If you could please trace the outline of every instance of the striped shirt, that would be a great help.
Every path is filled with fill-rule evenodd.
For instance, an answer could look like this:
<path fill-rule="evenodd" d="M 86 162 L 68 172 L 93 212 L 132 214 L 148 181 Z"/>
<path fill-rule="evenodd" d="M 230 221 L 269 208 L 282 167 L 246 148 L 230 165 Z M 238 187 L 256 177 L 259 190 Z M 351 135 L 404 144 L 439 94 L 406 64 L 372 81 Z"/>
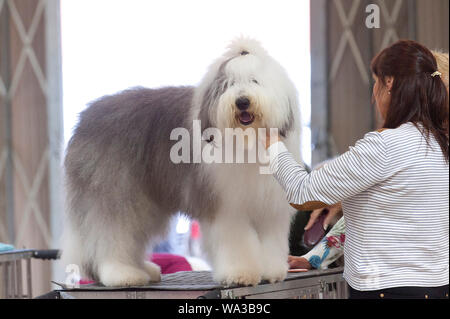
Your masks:
<path fill-rule="evenodd" d="M 449 281 L 449 166 L 444 157 L 440 147 L 431 134 L 429 145 L 420 131 L 411 123 L 406 123 L 397 128 L 368 133 L 344 154 L 320 168 L 308 174 L 303 165 L 298 164 L 281 141 L 269 147 L 272 173 L 287 193 L 287 198 L 291 205 L 300 209 L 314 209 L 342 201 L 343 210 L 346 222 L 346 233 L 344 278 L 352 288 L 364 291 L 406 286 L 433 287 L 447 285 Z"/>

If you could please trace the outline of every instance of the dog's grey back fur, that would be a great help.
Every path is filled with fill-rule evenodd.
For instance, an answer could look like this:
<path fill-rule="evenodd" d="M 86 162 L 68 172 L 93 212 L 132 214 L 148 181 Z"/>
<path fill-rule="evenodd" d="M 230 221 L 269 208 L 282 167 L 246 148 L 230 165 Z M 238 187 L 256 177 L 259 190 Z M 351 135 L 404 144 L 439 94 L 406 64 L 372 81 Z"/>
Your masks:
<path fill-rule="evenodd" d="M 187 213 L 197 219 L 210 218 L 215 211 L 214 207 L 218 202 L 207 176 L 202 175 L 199 165 L 186 163 L 174 164 L 170 159 L 170 149 L 177 142 L 169 139 L 172 129 L 182 127 L 187 129 L 192 137 L 192 119 L 190 114 L 194 87 L 167 87 L 159 89 L 134 88 L 97 100 L 81 113 L 79 122 L 69 143 L 65 160 L 65 167 L 69 226 L 78 232 L 75 236 L 81 241 L 80 245 L 87 245 L 94 247 L 92 252 L 83 254 L 79 257 L 85 273 L 92 278 L 98 279 L 95 262 L 97 251 L 94 243 L 83 242 L 101 235 L 91 235 L 100 230 L 94 228 L 101 225 L 112 230 L 105 235 L 114 239 L 114 232 L 129 233 L 130 241 L 146 243 L 151 236 L 161 236 L 171 214 L 179 211 Z M 138 251 L 133 258 L 139 259 L 142 252 Z"/>
<path fill-rule="evenodd" d="M 67 193 L 67 216 L 70 227 L 75 230 L 80 245 L 93 247 L 91 253 L 83 252 L 77 261 L 82 264 L 84 273 L 97 280 L 97 252 L 105 248 L 95 248 L 96 244 L 85 242 L 102 235 L 94 233 L 104 230 L 94 229 L 100 225 L 106 229 L 110 227 L 110 233 L 102 234 L 113 240 L 115 232 L 121 232 L 122 237 L 129 232 L 130 242 L 142 242 L 143 247 L 151 236 L 161 236 L 170 215 L 179 211 L 187 213 L 197 219 L 211 218 L 218 202 L 207 176 L 202 175 L 199 165 L 186 163 L 174 164 L 170 159 L 170 149 L 177 142 L 169 139 L 172 129 L 181 127 L 187 129 L 192 137 L 192 120 L 191 115 L 193 87 L 168 87 L 159 89 L 136 88 L 127 90 L 117 94 L 103 97 L 93 103 L 81 113 L 79 122 L 69 143 L 64 164 L 65 168 Z M 138 262 L 141 251 L 130 252 L 130 256 Z"/>
<path fill-rule="evenodd" d="M 212 211 L 212 192 L 205 177 L 201 176 L 198 165 L 194 164 L 174 164 L 170 159 L 170 149 L 176 142 L 168 139 L 173 128 L 183 127 L 192 132 L 192 119 L 189 117 L 194 87 L 168 87 L 159 89 L 138 88 L 127 90 L 118 94 L 104 97 L 96 101 L 81 114 L 79 123 L 69 144 L 65 164 L 68 181 L 84 192 L 102 192 L 112 185 L 120 184 L 120 175 L 115 174 L 125 165 L 135 185 L 159 205 L 161 210 L 170 212 L 183 211 L 194 215 L 193 217 Z M 111 169 L 108 175 L 100 176 L 103 180 L 97 180 L 93 175 L 104 165 Z M 87 161 L 90 165 L 84 165 Z"/>

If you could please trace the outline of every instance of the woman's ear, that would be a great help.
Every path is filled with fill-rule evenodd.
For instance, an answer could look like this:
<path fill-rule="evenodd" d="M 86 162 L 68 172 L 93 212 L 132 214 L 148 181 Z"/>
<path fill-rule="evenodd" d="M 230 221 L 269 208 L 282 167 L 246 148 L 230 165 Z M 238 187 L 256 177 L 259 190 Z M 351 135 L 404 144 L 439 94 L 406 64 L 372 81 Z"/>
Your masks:
<path fill-rule="evenodd" d="M 392 76 L 387 76 L 385 79 L 386 86 L 389 92 L 391 91 L 393 85 L 394 79 Z"/>

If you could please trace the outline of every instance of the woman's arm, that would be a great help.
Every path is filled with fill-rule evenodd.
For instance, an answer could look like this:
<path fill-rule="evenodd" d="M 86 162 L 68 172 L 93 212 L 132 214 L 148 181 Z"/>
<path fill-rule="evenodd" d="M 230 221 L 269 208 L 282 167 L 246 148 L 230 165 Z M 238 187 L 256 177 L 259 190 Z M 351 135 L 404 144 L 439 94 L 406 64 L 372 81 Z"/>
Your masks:
<path fill-rule="evenodd" d="M 334 226 L 326 236 L 309 252 L 303 256 L 310 263 L 313 268 L 318 269 L 326 269 L 331 264 L 342 256 L 344 252 L 345 234 L 345 221 L 343 216 Z"/>
<path fill-rule="evenodd" d="M 388 155 L 387 147 L 380 132 L 371 132 L 367 134 L 345 153 L 317 170 L 307 173 L 303 165 L 299 164 L 287 150 L 283 143 L 279 141 L 271 145 L 268 149 L 270 157 L 271 169 L 275 177 L 287 193 L 287 198 L 291 205 L 300 210 L 311 210 L 330 205 L 341 201 L 357 194 L 382 181 L 387 178 Z"/>
<path fill-rule="evenodd" d="M 304 268 L 309 269 L 313 268 L 318 269 L 325 269 L 342 256 L 344 252 L 345 234 L 345 220 L 343 216 L 314 248 L 304 255 L 299 257 L 295 256 L 289 256 L 288 261 L 290 268 Z"/>

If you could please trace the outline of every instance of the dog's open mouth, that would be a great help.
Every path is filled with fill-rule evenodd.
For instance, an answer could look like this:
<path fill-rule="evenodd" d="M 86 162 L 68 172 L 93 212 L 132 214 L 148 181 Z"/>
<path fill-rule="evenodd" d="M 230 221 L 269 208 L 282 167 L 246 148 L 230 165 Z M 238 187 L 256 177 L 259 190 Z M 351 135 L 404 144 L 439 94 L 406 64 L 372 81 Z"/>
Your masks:
<path fill-rule="evenodd" d="M 244 111 L 239 114 L 239 120 L 242 125 L 251 125 L 249 124 L 253 123 L 254 119 L 255 118 L 253 114 L 252 114 L 248 112 Z"/>

